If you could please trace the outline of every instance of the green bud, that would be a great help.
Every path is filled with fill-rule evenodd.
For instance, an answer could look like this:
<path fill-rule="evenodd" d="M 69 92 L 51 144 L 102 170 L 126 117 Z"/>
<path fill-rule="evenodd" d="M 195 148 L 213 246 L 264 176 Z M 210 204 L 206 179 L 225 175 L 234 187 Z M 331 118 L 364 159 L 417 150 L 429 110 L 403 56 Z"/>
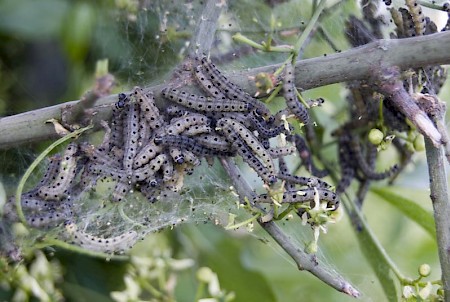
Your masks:
<path fill-rule="evenodd" d="M 426 277 L 430 275 L 431 271 L 431 267 L 427 264 L 422 264 L 421 266 L 420 264 L 418 271 L 420 276 L 422 277 Z"/>
<path fill-rule="evenodd" d="M 374 129 L 371 129 L 368 135 L 368 138 L 371 144 L 372 143 L 374 145 L 378 145 L 383 141 L 384 137 L 384 136 L 383 132 L 376 128 L 372 128 Z"/>
<path fill-rule="evenodd" d="M 425 144 L 423 135 L 420 134 L 415 137 L 413 144 L 415 150 L 420 152 L 425 150 Z"/>

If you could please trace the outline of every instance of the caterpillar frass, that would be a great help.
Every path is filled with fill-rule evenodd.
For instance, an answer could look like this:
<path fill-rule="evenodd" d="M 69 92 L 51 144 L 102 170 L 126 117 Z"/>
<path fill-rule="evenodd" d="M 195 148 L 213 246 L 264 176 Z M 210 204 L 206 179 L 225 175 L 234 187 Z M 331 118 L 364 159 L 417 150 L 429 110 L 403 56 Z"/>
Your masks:
<path fill-rule="evenodd" d="M 319 193 L 319 200 L 323 201 L 327 201 L 329 205 L 334 206 L 337 208 L 339 204 L 339 198 L 336 193 L 326 189 L 322 189 L 312 188 L 313 189 L 297 190 L 291 191 L 287 191 L 283 193 L 281 203 L 302 203 L 314 201 L 314 197 Z M 256 203 L 273 203 L 272 197 L 266 193 L 255 197 L 253 201 Z"/>
<path fill-rule="evenodd" d="M 143 112 L 148 124 L 152 130 L 156 130 L 163 127 L 165 124 L 164 118 L 160 115 L 159 110 L 155 104 L 155 99 L 153 95 L 149 93 L 145 94 L 142 88 L 136 86 L 133 90 L 133 94 L 140 107 L 140 110 Z"/>
<path fill-rule="evenodd" d="M 175 89 L 166 88 L 162 90 L 162 95 L 169 100 L 173 101 L 180 105 L 200 111 L 209 112 L 215 111 L 228 112 L 247 112 L 253 108 L 251 104 L 244 101 L 240 101 L 225 99 L 226 100 L 219 99 L 215 99 L 209 100 L 205 97 L 189 93 Z"/>
<path fill-rule="evenodd" d="M 101 237 L 94 236 L 77 229 L 79 228 L 73 223 L 67 223 L 65 227 L 71 242 L 72 243 L 93 251 L 108 253 L 121 253 L 131 248 L 136 242 L 139 238 L 137 231 L 128 231 L 118 236 L 105 238 Z"/>
<path fill-rule="evenodd" d="M 298 100 L 296 86 L 295 88 L 294 71 L 294 66 L 289 61 L 285 67 L 285 74 L 283 84 L 283 94 L 286 101 L 287 106 L 291 112 L 293 114 L 304 124 L 309 124 L 309 116 L 307 108 Z"/>
<path fill-rule="evenodd" d="M 261 158 L 263 163 L 267 168 L 270 172 L 271 171 L 274 175 L 275 171 L 273 160 L 269 153 L 253 134 L 245 126 L 238 122 L 228 118 L 224 118 L 219 120 L 217 124 L 219 128 L 222 128 L 222 132 L 228 137 L 228 133 L 230 133 L 231 129 L 236 132 L 236 133 L 254 153 L 257 157 Z"/>
<path fill-rule="evenodd" d="M 76 168 L 77 163 L 76 154 L 78 150 L 78 146 L 74 143 L 70 143 L 64 152 L 62 159 L 60 163 L 58 173 L 53 181 L 49 185 L 41 186 L 38 191 L 38 196 L 43 199 L 48 200 L 59 200 L 66 196 L 69 192 L 71 184 L 75 176 Z"/>

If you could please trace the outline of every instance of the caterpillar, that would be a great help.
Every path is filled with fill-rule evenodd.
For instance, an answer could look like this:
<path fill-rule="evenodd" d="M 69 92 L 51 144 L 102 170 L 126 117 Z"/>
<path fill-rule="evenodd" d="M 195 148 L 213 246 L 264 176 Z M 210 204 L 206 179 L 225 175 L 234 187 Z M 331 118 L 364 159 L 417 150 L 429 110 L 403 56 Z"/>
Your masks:
<path fill-rule="evenodd" d="M 270 148 L 268 149 L 269 155 L 273 158 L 281 158 L 285 156 L 289 155 L 295 152 L 296 151 L 296 147 L 294 146 L 287 146 L 285 147 L 278 147 Z"/>
<path fill-rule="evenodd" d="M 415 24 L 414 23 L 413 18 L 409 11 L 407 9 L 403 8 L 400 8 L 398 9 L 402 17 L 403 23 L 403 28 L 402 32 L 404 37 L 406 38 L 408 37 L 412 37 L 416 36 Z"/>
<path fill-rule="evenodd" d="M 392 166 L 391 168 L 384 172 L 376 172 L 367 162 L 363 155 L 360 144 L 358 139 L 353 136 L 350 136 L 350 143 L 349 145 L 356 161 L 358 169 L 363 173 L 366 178 L 373 180 L 381 180 L 389 177 L 393 175 L 398 169 L 397 165 Z"/>
<path fill-rule="evenodd" d="M 131 189 L 131 184 L 129 184 L 128 180 L 120 179 L 122 180 L 117 181 L 111 196 L 112 201 L 119 202 L 123 201 L 126 195 Z"/>
<path fill-rule="evenodd" d="M 65 196 L 68 192 L 70 190 L 70 186 L 75 176 L 76 171 L 77 159 L 75 155 L 79 147 L 74 143 L 70 143 L 64 152 L 62 159 L 60 163 L 58 173 L 53 181 L 48 185 L 41 186 L 38 191 L 38 196 L 46 200 L 59 200 Z"/>
<path fill-rule="evenodd" d="M 414 24 L 415 32 L 418 35 L 423 35 L 425 32 L 426 26 L 426 22 L 425 17 L 422 11 L 421 5 L 418 4 L 416 0 L 405 0 L 406 6 L 408 7 L 409 13 L 410 13 Z"/>
<path fill-rule="evenodd" d="M 178 117 L 184 116 L 183 115 L 187 112 L 191 112 L 188 108 L 181 106 L 175 105 L 171 105 L 166 108 L 166 113 L 171 116 Z"/>
<path fill-rule="evenodd" d="M 121 253 L 129 249 L 136 243 L 139 238 L 137 231 L 127 231 L 120 235 L 113 237 L 104 238 L 96 236 L 91 235 L 78 229 L 75 223 L 67 223 L 65 227 L 67 234 L 70 239 L 72 243 L 83 247 L 89 250 L 100 252 L 111 253 Z"/>
<path fill-rule="evenodd" d="M 118 147 L 120 148 L 123 144 L 123 123 L 122 114 L 123 112 L 118 110 L 114 107 L 112 111 L 111 128 L 111 132 L 110 137 L 109 148 L 107 149 L 111 150 L 114 147 Z"/>
<path fill-rule="evenodd" d="M 151 142 L 142 148 L 139 153 L 135 156 L 133 166 L 135 168 L 141 167 L 157 156 L 162 150 L 162 146 L 160 146 L 156 145 L 152 140 Z"/>
<path fill-rule="evenodd" d="M 292 114 L 304 124 L 309 124 L 309 116 L 307 108 L 298 100 L 297 95 L 297 91 L 295 86 L 294 75 L 294 66 L 289 61 L 285 67 L 285 74 L 283 84 L 283 94 L 286 101 L 286 104 Z"/>
<path fill-rule="evenodd" d="M 271 114 L 268 108 L 262 103 L 248 94 L 248 93 L 244 91 L 238 86 L 233 83 L 226 78 L 215 65 L 204 56 L 202 57 L 196 57 L 194 60 L 202 65 L 203 70 L 205 74 L 209 79 L 219 90 L 223 92 L 228 99 L 246 102 L 249 103 L 256 109 L 265 117 L 269 117 Z"/>
<path fill-rule="evenodd" d="M 182 164 L 184 161 L 184 152 L 177 148 L 170 148 L 169 151 L 170 156 L 171 156 L 175 163 L 180 164 Z"/>
<path fill-rule="evenodd" d="M 153 159 L 149 161 L 149 163 L 140 168 L 133 171 L 133 180 L 136 181 L 142 181 L 149 178 L 149 177 L 154 175 L 161 167 L 166 160 L 167 162 L 167 155 L 165 154 L 159 154 Z"/>
<path fill-rule="evenodd" d="M 249 114 L 248 117 L 252 123 L 258 133 L 259 137 L 266 138 L 270 138 L 275 137 L 282 133 L 286 132 L 284 125 L 279 125 L 275 127 L 270 127 L 266 121 L 261 121 L 255 114 L 253 110 L 252 114 Z"/>
<path fill-rule="evenodd" d="M 122 178 L 126 178 L 124 171 L 116 167 L 112 167 L 107 165 L 96 163 L 92 163 L 88 165 L 88 169 L 91 174 L 97 175 L 103 178 L 110 177 L 115 180 L 121 180 Z"/>
<path fill-rule="evenodd" d="M 206 125 L 208 122 L 208 118 L 201 114 L 195 113 L 189 113 L 184 116 L 177 118 L 175 118 L 171 120 L 169 125 L 166 129 L 166 133 L 170 135 L 176 135 L 181 133 L 190 127 L 196 125 Z"/>
<path fill-rule="evenodd" d="M 282 157 L 281 156 L 278 160 L 279 173 L 277 176 L 278 178 L 283 179 L 280 175 L 289 175 L 289 170 L 286 163 L 285 159 Z M 295 186 L 295 184 L 289 180 L 285 179 L 284 189 L 287 191 L 289 191 L 294 190 Z"/>
<path fill-rule="evenodd" d="M 204 146 L 213 150 L 222 151 L 227 151 L 231 150 L 231 146 L 229 142 L 227 141 L 222 137 L 216 134 L 202 134 L 204 135 L 199 135 L 195 137 L 196 141 L 200 144 Z"/>
<path fill-rule="evenodd" d="M 276 182 L 276 178 L 273 170 L 271 170 L 260 161 L 256 156 L 251 148 L 244 142 L 242 138 L 233 127 L 232 127 L 227 123 L 223 121 L 220 123 L 218 123 L 226 137 L 237 151 L 238 153 L 251 168 L 267 183 L 271 184 Z"/>
<path fill-rule="evenodd" d="M 311 153 L 308 147 L 304 138 L 297 134 L 293 134 L 295 135 L 290 135 L 286 138 L 290 141 L 294 143 L 298 151 L 299 155 L 302 160 L 302 163 L 309 172 L 313 175 L 319 178 L 320 178 L 324 177 L 328 175 L 328 171 L 325 169 L 321 170 L 316 167 L 312 159 Z"/>
<path fill-rule="evenodd" d="M 194 109 L 200 111 L 210 112 L 212 111 L 235 112 L 247 112 L 253 108 L 251 104 L 244 101 L 229 100 L 229 99 L 222 100 L 214 99 L 210 101 L 207 98 L 193 94 L 188 94 L 187 92 L 174 89 L 166 88 L 162 90 L 162 95 L 166 98 L 183 106 Z"/>
<path fill-rule="evenodd" d="M 226 96 L 216 87 L 213 84 L 208 78 L 205 74 L 201 65 L 199 65 L 194 68 L 194 75 L 197 81 L 200 85 L 203 90 L 204 91 L 215 98 L 221 100 L 225 100 Z"/>
<path fill-rule="evenodd" d="M 127 175 L 131 175 L 133 166 L 133 162 L 135 157 L 138 150 L 139 130 L 139 111 L 138 104 L 134 103 L 130 103 L 125 117 L 124 138 L 124 149 L 123 166 L 125 171 Z"/>
<path fill-rule="evenodd" d="M 267 168 L 271 172 L 275 173 L 274 165 L 273 160 L 271 156 L 268 151 L 264 148 L 255 136 L 245 126 L 238 122 L 232 119 L 228 118 L 224 118 L 218 121 L 218 127 L 222 128 L 222 130 L 228 138 L 228 133 L 231 133 L 231 131 L 235 131 L 239 136 L 254 153 L 257 156 L 261 158 L 263 163 Z"/>
<path fill-rule="evenodd" d="M 175 147 L 179 148 L 183 150 L 188 150 L 198 156 L 224 156 L 226 157 L 235 155 L 233 152 L 214 150 L 208 148 L 199 144 L 195 139 L 185 136 L 180 135 L 176 136 L 172 135 L 167 135 L 165 136 L 156 137 L 154 140 L 156 145 L 166 145 Z"/>
<path fill-rule="evenodd" d="M 198 135 L 212 132 L 212 130 L 210 126 L 208 125 L 195 125 L 191 126 L 185 130 L 184 130 L 182 134 L 188 136 L 196 136 Z"/>
<path fill-rule="evenodd" d="M 128 96 L 124 93 L 119 93 L 118 96 L 118 102 L 115 103 L 115 108 L 118 110 L 123 109 L 129 101 L 129 100 Z"/>
<path fill-rule="evenodd" d="M 314 198 L 317 193 L 319 194 L 319 199 L 327 202 L 336 209 L 339 204 L 339 197 L 335 193 L 331 191 L 326 189 L 322 189 L 312 188 L 313 189 L 297 190 L 291 191 L 287 191 L 283 193 L 281 203 L 302 203 L 307 202 L 314 201 Z M 268 193 L 255 196 L 253 200 L 256 203 L 273 203 L 272 197 Z"/>
<path fill-rule="evenodd" d="M 320 179 L 315 177 L 305 177 L 293 175 L 290 174 L 285 172 L 279 172 L 277 176 L 278 178 L 286 181 L 293 184 L 297 184 L 305 186 L 322 188 L 329 189 L 331 188 L 331 185 Z"/>
<path fill-rule="evenodd" d="M 188 150 L 184 150 L 182 151 L 183 153 L 184 161 L 188 164 L 192 166 L 199 166 L 201 162 L 200 162 L 199 158 L 190 151 Z"/>
<path fill-rule="evenodd" d="M 184 172 L 185 168 L 184 165 L 180 165 L 175 168 L 172 172 L 172 176 L 164 182 L 165 188 L 174 192 L 177 192 L 181 190 L 183 186 L 184 182 Z"/>
<path fill-rule="evenodd" d="M 170 158 L 166 157 L 166 159 L 162 164 L 161 166 L 163 174 L 163 181 L 166 182 L 170 181 L 174 176 L 174 167 Z"/>
<path fill-rule="evenodd" d="M 73 214 L 71 210 L 69 205 L 60 204 L 59 209 L 54 209 L 48 212 L 40 213 L 42 214 L 31 215 L 26 217 L 26 221 L 28 225 L 34 228 L 44 228 L 49 227 L 56 226 L 70 218 Z"/>
<path fill-rule="evenodd" d="M 349 145 L 350 141 L 349 135 L 344 134 L 339 137 L 338 143 L 339 153 L 339 162 L 341 169 L 341 178 L 336 188 L 336 193 L 340 194 L 344 192 L 350 186 L 351 182 L 355 176 L 355 169 L 353 163 L 353 159 L 354 155 L 353 155 Z"/>
<path fill-rule="evenodd" d="M 136 86 L 133 90 L 133 94 L 136 100 L 139 104 L 140 108 L 144 115 L 151 129 L 156 130 L 163 127 L 165 124 L 164 118 L 160 115 L 159 110 L 155 104 L 155 99 L 153 94 L 145 94 L 142 88 Z"/>

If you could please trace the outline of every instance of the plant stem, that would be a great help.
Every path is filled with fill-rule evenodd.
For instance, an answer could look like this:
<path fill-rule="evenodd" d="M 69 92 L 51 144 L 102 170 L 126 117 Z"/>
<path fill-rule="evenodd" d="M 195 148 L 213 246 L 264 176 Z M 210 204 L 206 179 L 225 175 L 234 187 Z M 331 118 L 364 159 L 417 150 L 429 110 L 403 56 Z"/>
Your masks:
<path fill-rule="evenodd" d="M 296 86 L 302 88 L 303 90 L 346 81 L 366 79 L 374 67 L 398 65 L 401 69 L 421 67 L 429 65 L 450 63 L 450 31 L 435 34 L 403 39 L 379 40 L 360 47 L 343 52 L 321 57 L 297 61 L 295 71 Z M 44 122 L 52 118 L 61 119 L 61 109 L 68 104 L 76 104 L 71 102 L 36 110 L 8 117 L 0 118 L 0 149 L 5 149 L 22 144 L 57 137 L 52 125 L 46 125 Z M 228 74 L 226 76 L 233 82 L 252 94 L 256 92 L 248 80 L 248 76 L 254 76 L 261 72 L 274 73 L 282 64 L 276 64 Z M 117 101 L 117 94 L 99 99 L 94 108 L 97 112 L 93 120 L 95 124 L 110 117 L 112 109 L 111 105 Z M 161 100 L 161 90 L 167 85 L 163 84 L 144 88 L 146 92 L 152 92 L 157 99 L 158 105 L 164 106 Z"/>
<path fill-rule="evenodd" d="M 446 161 L 443 152 L 442 148 L 436 148 L 428 138 L 425 138 L 426 154 L 429 172 L 430 186 L 430 196 L 433 205 L 436 230 L 436 234 L 440 261 L 442 273 L 442 278 L 445 300 L 446 302 L 450 302 L 450 203 L 448 195 L 446 166 L 445 165 Z"/>
<path fill-rule="evenodd" d="M 280 246 L 296 263 L 299 269 L 308 271 L 327 284 L 339 291 L 354 297 L 360 297 L 360 292 L 341 276 L 328 270 L 319 263 L 317 261 L 314 256 L 306 253 L 299 247 L 293 244 L 291 238 L 282 231 L 274 221 L 262 222 L 261 219 L 257 219 L 260 225 Z M 246 196 L 250 200 L 256 195 L 242 176 L 238 168 L 235 164 L 232 159 L 226 158 L 221 158 L 221 163 L 228 175 L 232 181 L 235 188 L 239 195 L 242 203 Z"/>

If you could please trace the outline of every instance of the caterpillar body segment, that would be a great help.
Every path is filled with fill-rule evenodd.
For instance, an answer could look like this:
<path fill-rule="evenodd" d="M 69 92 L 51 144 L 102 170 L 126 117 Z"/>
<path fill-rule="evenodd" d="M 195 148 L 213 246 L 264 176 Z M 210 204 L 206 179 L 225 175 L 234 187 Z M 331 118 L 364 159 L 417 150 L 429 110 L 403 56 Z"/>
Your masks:
<path fill-rule="evenodd" d="M 286 101 L 286 104 L 289 109 L 302 123 L 307 124 L 309 123 L 309 114 L 307 108 L 298 100 L 296 86 L 295 88 L 294 71 L 294 67 L 289 61 L 285 67 L 285 75 L 283 83 L 283 94 Z"/>

